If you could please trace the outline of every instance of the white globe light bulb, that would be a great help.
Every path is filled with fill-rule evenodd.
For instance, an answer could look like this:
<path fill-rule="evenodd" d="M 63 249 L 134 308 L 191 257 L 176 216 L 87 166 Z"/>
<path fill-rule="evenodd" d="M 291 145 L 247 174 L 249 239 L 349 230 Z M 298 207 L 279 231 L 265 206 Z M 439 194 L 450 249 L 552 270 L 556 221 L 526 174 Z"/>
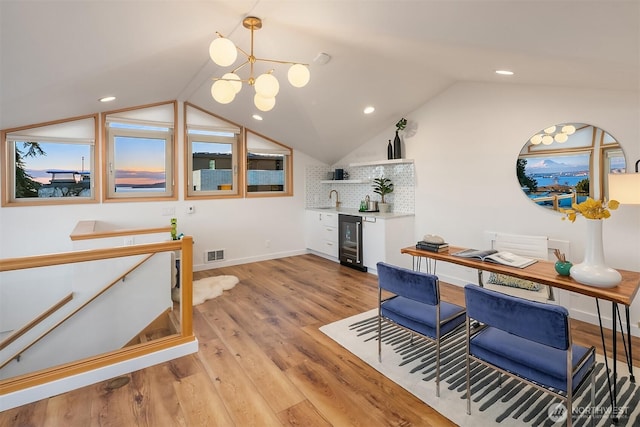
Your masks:
<path fill-rule="evenodd" d="M 555 132 L 556 128 L 556 126 L 551 126 L 545 129 L 544 130 L 545 133 L 550 134 L 554 132 Z"/>
<path fill-rule="evenodd" d="M 224 80 L 218 80 L 213 83 L 211 89 L 211 93 L 213 98 L 218 102 L 222 104 L 227 104 L 233 101 L 235 97 L 235 92 L 233 88 L 232 84 Z"/>
<path fill-rule="evenodd" d="M 217 65 L 222 66 L 228 66 L 232 64 L 236 61 L 237 57 L 237 50 L 235 46 L 231 40 L 222 37 L 218 37 L 211 42 L 209 49 L 209 53 L 211 58 Z"/>
<path fill-rule="evenodd" d="M 274 98 L 278 94 L 279 90 L 279 83 L 277 79 L 271 74 L 261 74 L 255 81 L 255 91 L 263 97 L 268 98 Z"/>
<path fill-rule="evenodd" d="M 257 93 L 254 96 L 254 103 L 257 108 L 262 111 L 270 111 L 275 105 L 275 101 L 276 103 L 275 97 L 264 97 Z"/>
<path fill-rule="evenodd" d="M 575 126 L 571 125 L 566 125 L 562 127 L 562 132 L 568 135 L 572 135 L 576 130 Z"/>
<path fill-rule="evenodd" d="M 298 88 L 306 86 L 310 79 L 310 73 L 307 67 L 301 64 L 294 64 L 289 68 L 288 73 L 288 79 L 291 85 Z"/>
<path fill-rule="evenodd" d="M 554 140 L 559 143 L 563 143 L 567 141 L 568 139 L 568 135 L 565 133 L 559 133 L 555 135 Z"/>
<path fill-rule="evenodd" d="M 550 136 L 550 135 L 546 135 L 542 137 L 542 144 L 545 145 L 550 145 L 553 141 L 553 137 Z"/>
<path fill-rule="evenodd" d="M 542 135 L 540 134 L 535 134 L 530 140 L 531 144 L 535 145 L 539 145 L 542 141 Z"/>
<path fill-rule="evenodd" d="M 222 76 L 223 77 L 221 78 L 226 80 L 233 88 L 235 93 L 239 93 L 242 88 L 242 85 L 240 77 L 237 74 L 233 73 L 227 73 Z"/>

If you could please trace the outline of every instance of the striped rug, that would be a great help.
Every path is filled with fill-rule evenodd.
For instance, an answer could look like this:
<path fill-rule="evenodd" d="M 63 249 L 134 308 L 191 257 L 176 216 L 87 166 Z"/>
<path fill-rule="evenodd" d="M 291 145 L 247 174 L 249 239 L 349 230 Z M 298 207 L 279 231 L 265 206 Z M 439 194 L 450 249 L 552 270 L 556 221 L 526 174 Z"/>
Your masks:
<path fill-rule="evenodd" d="M 395 326 L 383 323 L 382 364 L 377 360 L 377 318 L 375 309 L 322 327 L 321 331 L 370 365 L 460 426 L 559 426 L 565 423 L 554 422 L 553 407 L 561 401 L 519 381 L 503 376 L 501 386 L 496 372 L 477 363 L 472 363 L 472 398 L 471 415 L 466 414 L 465 332 L 463 328 L 442 342 L 440 397 L 435 397 L 435 348 L 430 341 L 415 336 L 412 343 L 409 333 Z M 640 426 L 640 388 L 629 380 L 626 364 L 618 362 L 618 406 L 621 410 L 617 426 Z M 604 360 L 599 355 L 596 372 L 595 426 L 611 426 L 610 404 Z M 573 426 L 590 426 L 590 419 L 585 414 L 590 405 L 590 389 L 587 385 L 574 401 L 574 412 L 583 413 L 574 417 Z"/>

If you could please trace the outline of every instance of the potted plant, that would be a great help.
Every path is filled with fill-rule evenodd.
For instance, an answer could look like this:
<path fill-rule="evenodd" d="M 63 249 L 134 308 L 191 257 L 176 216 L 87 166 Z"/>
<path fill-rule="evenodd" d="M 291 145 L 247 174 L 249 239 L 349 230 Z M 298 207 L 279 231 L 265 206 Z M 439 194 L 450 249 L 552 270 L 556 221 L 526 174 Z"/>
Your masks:
<path fill-rule="evenodd" d="M 389 212 L 389 205 L 385 201 L 385 195 L 392 193 L 394 189 L 394 185 L 390 179 L 383 176 L 373 180 L 373 185 L 372 185 L 374 193 L 381 195 L 381 200 L 378 206 L 380 212 Z"/>

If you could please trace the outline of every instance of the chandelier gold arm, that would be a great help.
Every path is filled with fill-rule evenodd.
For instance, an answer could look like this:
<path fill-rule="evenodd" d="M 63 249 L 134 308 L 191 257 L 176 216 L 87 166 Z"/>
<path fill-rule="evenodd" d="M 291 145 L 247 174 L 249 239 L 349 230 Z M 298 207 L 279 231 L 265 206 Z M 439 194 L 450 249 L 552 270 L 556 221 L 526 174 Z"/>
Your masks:
<path fill-rule="evenodd" d="M 255 61 L 267 62 L 283 64 L 289 64 L 293 65 L 297 64 L 305 66 L 309 66 L 309 64 L 307 63 L 302 63 L 290 61 L 286 61 L 270 59 L 262 58 L 255 58 Z"/>

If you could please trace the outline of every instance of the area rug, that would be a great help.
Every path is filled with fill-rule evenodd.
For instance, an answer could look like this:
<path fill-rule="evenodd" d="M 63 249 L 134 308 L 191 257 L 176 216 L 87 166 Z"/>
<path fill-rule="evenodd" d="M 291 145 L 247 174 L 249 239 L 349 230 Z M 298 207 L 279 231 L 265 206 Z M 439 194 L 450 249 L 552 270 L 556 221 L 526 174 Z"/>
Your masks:
<path fill-rule="evenodd" d="M 218 276 L 208 277 L 193 281 L 193 305 L 198 305 L 203 303 L 208 300 L 215 298 L 222 295 L 223 291 L 232 289 L 240 280 L 235 276 L 227 275 Z M 180 288 L 172 288 L 172 297 L 173 301 L 178 302 L 180 301 Z"/>
<path fill-rule="evenodd" d="M 549 412 L 560 400 L 516 380 L 504 377 L 500 387 L 496 372 L 479 364 L 472 364 L 473 381 L 471 415 L 466 415 L 465 331 L 463 327 L 442 342 L 440 397 L 435 397 L 435 347 L 430 341 L 415 336 L 411 344 L 409 332 L 389 324 L 383 324 L 382 363 L 378 362 L 377 351 L 377 308 L 367 312 L 321 327 L 321 331 L 362 360 L 460 426 L 559 426 L 564 424 L 554 422 L 554 414 Z M 621 410 L 617 426 L 640 426 L 640 388 L 629 380 L 626 364 L 618 361 L 618 406 Z M 595 426 L 610 426 L 610 403 L 606 377 L 604 359 L 599 356 L 596 369 L 596 409 Z M 590 405 L 590 387 L 585 387 L 574 401 L 574 410 L 584 413 Z M 591 420 L 584 415 L 574 419 L 573 426 L 588 426 Z"/>

